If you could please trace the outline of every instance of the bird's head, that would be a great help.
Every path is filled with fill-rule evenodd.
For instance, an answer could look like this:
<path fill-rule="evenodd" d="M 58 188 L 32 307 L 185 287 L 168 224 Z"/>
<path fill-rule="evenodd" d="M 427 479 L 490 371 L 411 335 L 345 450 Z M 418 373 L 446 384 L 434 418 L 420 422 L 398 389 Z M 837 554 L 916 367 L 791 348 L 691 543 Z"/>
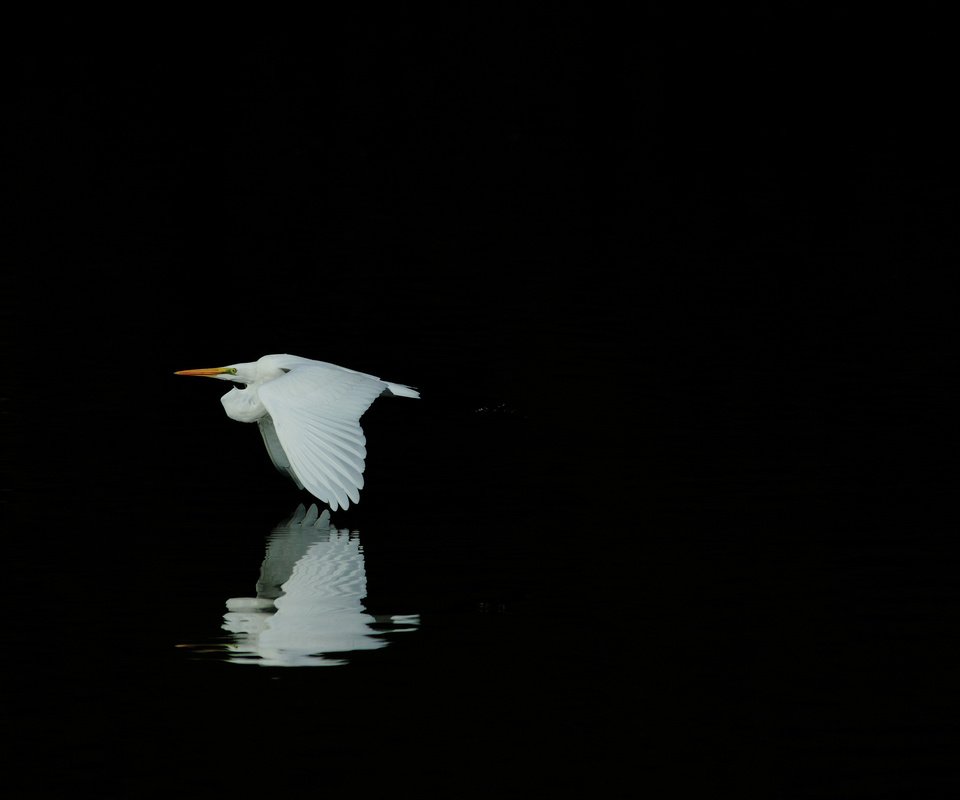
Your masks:
<path fill-rule="evenodd" d="M 256 363 L 239 363 L 222 367 L 181 370 L 173 374 L 181 375 L 211 377 L 218 379 L 247 384 L 255 382 L 257 378 Z"/>

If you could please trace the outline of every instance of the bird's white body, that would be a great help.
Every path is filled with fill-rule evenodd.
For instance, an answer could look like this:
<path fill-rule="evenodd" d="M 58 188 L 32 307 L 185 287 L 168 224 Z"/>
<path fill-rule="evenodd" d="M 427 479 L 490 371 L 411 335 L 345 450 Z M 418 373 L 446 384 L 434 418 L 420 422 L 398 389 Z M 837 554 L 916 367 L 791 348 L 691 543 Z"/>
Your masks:
<path fill-rule="evenodd" d="M 415 389 L 325 362 L 284 354 L 264 356 L 255 362 L 240 363 L 221 368 L 183 371 L 177 374 L 202 375 L 245 384 L 245 388 L 233 388 L 220 399 L 229 418 L 242 422 L 257 422 L 271 458 L 277 468 L 289 474 L 295 482 L 335 510 L 359 501 L 366 455 L 365 437 L 358 421 L 375 399 L 382 394 L 416 398 L 420 395 Z"/>

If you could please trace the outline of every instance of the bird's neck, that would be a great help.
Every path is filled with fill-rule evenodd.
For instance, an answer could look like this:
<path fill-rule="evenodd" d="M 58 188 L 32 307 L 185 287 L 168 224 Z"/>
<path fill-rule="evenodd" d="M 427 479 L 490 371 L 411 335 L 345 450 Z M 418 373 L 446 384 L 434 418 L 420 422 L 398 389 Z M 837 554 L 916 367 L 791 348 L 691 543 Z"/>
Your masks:
<path fill-rule="evenodd" d="M 233 388 L 222 397 L 221 401 L 228 417 L 234 420 L 242 422 L 255 422 L 266 414 L 266 409 L 260 399 L 256 385 L 249 385 L 245 389 Z"/>

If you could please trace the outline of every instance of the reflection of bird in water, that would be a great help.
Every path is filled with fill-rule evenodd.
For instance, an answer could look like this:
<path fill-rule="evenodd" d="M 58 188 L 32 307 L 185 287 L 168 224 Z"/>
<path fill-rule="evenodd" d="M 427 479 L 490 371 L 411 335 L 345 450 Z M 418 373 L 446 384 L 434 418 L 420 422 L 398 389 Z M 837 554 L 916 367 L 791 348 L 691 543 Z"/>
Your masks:
<path fill-rule="evenodd" d="M 258 361 L 213 368 L 182 370 L 175 374 L 203 376 L 245 384 L 244 388 L 233 388 L 220 399 L 229 418 L 243 422 L 258 422 L 268 453 L 275 466 L 333 510 L 358 502 L 365 466 L 366 440 L 358 420 L 380 395 L 419 398 L 419 393 L 414 389 L 328 363 L 285 354 L 262 356 Z"/>
<path fill-rule="evenodd" d="M 343 660 L 324 658 L 325 654 L 382 648 L 388 643 L 379 634 L 411 629 L 420 623 L 417 615 L 377 618 L 365 612 L 362 601 L 367 592 L 363 555 L 357 533 L 330 527 L 330 511 L 318 514 L 315 504 L 306 509 L 300 504 L 290 520 L 278 525 L 270 535 L 255 598 L 234 598 L 227 601 L 228 612 L 224 617 L 224 629 L 235 635 L 234 661 L 280 666 L 343 664 Z"/>

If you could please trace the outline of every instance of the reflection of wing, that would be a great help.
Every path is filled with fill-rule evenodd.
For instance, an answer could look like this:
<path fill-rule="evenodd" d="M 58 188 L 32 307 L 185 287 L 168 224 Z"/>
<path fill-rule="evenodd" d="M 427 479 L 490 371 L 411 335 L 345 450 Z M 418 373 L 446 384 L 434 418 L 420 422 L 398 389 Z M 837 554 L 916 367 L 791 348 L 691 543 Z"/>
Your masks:
<path fill-rule="evenodd" d="M 365 438 L 359 423 L 360 417 L 387 387 L 387 383 L 367 375 L 320 365 L 297 366 L 285 375 L 260 386 L 259 396 L 272 419 L 277 438 L 287 458 L 290 469 L 305 488 L 333 509 L 349 507 L 350 501 L 358 502 L 366 453 Z"/>
<path fill-rule="evenodd" d="M 296 563 L 306 552 L 309 546 L 321 538 L 329 535 L 330 512 L 326 509 L 318 516 L 316 505 L 312 503 L 308 511 L 301 503 L 290 519 L 278 525 L 268 537 L 266 555 L 261 568 L 260 579 L 257 584 L 257 598 L 275 599 L 282 593 L 281 586 L 290 577 Z"/>
<path fill-rule="evenodd" d="M 346 530 L 331 529 L 328 509 L 319 515 L 315 504 L 306 509 L 300 504 L 290 519 L 277 526 L 270 535 L 255 598 L 234 598 L 228 601 L 224 628 L 239 637 L 237 652 L 258 656 L 259 663 L 276 665 L 335 664 L 344 662 L 321 658 L 326 653 L 385 647 L 386 642 L 372 636 L 379 632 L 370 627 L 376 620 L 365 612 L 362 601 L 367 591 L 363 556 L 358 537 Z"/>
<path fill-rule="evenodd" d="M 324 656 L 331 653 L 377 649 L 387 645 L 381 634 L 414 629 L 420 622 L 416 615 L 376 618 L 367 613 L 362 602 L 366 593 L 366 578 L 363 553 L 357 533 L 330 527 L 330 511 L 318 514 L 316 504 L 307 509 L 300 504 L 290 519 L 277 526 L 270 535 L 255 598 L 233 598 L 227 601 L 228 612 L 224 617 L 224 628 L 236 637 L 233 660 L 266 665 L 326 665 L 346 663 Z"/>
<path fill-rule="evenodd" d="M 283 594 L 275 600 L 276 611 L 259 637 L 261 653 L 269 653 L 276 657 L 282 655 L 285 660 L 307 658 L 319 653 L 325 653 L 375 649 L 385 646 L 386 642 L 372 636 L 376 631 L 371 628 L 375 618 L 365 612 L 362 601 L 366 593 L 366 581 L 362 551 L 358 540 L 347 531 L 330 531 L 328 540 L 315 542 L 297 563 L 290 577 L 282 586 Z"/>

